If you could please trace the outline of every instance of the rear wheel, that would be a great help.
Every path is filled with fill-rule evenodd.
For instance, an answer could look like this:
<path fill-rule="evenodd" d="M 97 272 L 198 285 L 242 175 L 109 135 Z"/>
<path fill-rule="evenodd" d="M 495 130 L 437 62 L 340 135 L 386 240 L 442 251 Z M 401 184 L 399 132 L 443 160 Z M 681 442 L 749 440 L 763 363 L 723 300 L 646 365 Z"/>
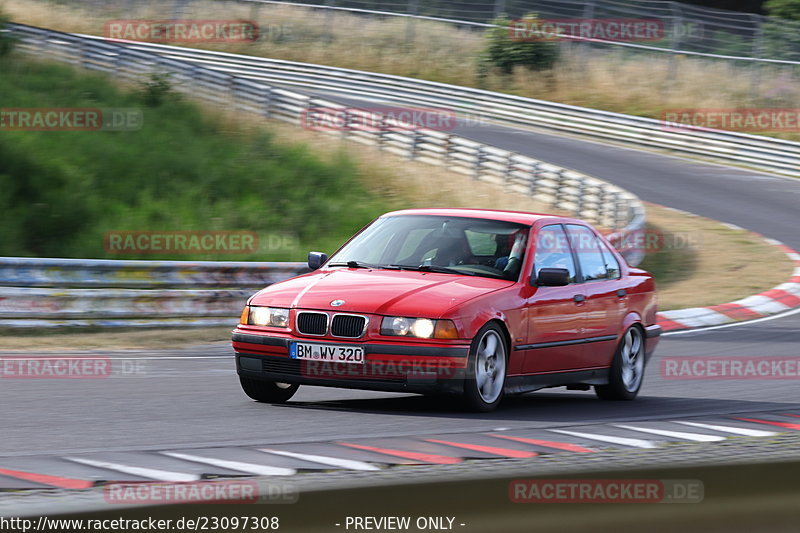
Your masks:
<path fill-rule="evenodd" d="M 294 384 L 256 380 L 240 376 L 240 383 L 243 390 L 250 398 L 259 402 L 270 403 L 283 403 L 289 400 L 295 394 L 299 387 L 299 384 Z"/>
<path fill-rule="evenodd" d="M 627 330 L 620 343 L 611 366 L 608 385 L 595 386 L 595 392 L 599 398 L 609 400 L 631 400 L 635 398 L 640 390 L 644 374 L 645 354 L 645 343 L 642 331 L 638 326 L 632 326 Z"/>
<path fill-rule="evenodd" d="M 481 412 L 487 412 L 495 409 L 502 399 L 506 374 L 507 352 L 506 342 L 503 334 L 499 327 L 493 324 L 486 324 L 478 333 L 473 341 L 470 353 L 468 367 L 468 374 L 464 384 L 464 398 L 469 409 Z"/>

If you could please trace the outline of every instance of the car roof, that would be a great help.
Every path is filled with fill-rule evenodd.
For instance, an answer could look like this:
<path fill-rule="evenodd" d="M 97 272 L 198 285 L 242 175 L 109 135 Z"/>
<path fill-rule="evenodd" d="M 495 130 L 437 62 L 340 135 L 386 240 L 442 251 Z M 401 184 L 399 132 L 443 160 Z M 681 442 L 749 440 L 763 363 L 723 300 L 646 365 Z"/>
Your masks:
<path fill-rule="evenodd" d="M 533 213 L 518 211 L 483 209 L 461 208 L 420 208 L 414 209 L 399 210 L 387 213 L 383 216 L 422 215 L 460 217 L 478 218 L 492 220 L 512 222 L 521 224 L 530 225 L 541 219 L 549 219 L 556 218 L 565 221 L 577 221 L 577 220 L 553 214 Z"/>

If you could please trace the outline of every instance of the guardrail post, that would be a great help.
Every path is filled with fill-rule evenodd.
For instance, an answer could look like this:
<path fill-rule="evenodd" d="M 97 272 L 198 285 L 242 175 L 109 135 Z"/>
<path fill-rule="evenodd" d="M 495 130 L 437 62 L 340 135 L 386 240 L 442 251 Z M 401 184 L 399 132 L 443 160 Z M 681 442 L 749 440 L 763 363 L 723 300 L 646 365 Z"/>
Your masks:
<path fill-rule="evenodd" d="M 505 167 L 503 170 L 503 176 L 504 184 L 508 189 L 511 184 L 513 165 L 514 165 L 513 160 L 513 153 L 509 152 L 506 158 Z"/>
<path fill-rule="evenodd" d="M 340 136 L 343 140 L 347 138 L 347 134 L 351 127 L 351 114 L 349 109 L 345 108 L 343 111 L 344 117 L 342 128 L 340 132 Z"/>
<path fill-rule="evenodd" d="M 754 21 L 756 25 L 756 32 L 753 44 L 753 49 L 752 54 L 754 58 L 758 59 L 762 58 L 764 46 L 764 33 L 762 21 L 758 15 L 752 14 L 751 17 Z M 759 94 L 759 89 L 761 73 L 761 63 L 757 61 L 749 62 L 753 71 L 751 90 L 751 98 L 757 98 Z"/>
<path fill-rule="evenodd" d="M 265 92 L 265 97 L 263 111 L 263 116 L 270 118 L 271 114 L 272 96 L 273 98 L 272 91 L 273 91 L 272 87 L 268 87 Z"/>
<path fill-rule="evenodd" d="M 448 170 L 449 166 L 453 159 L 452 155 L 453 148 L 452 135 L 448 134 L 443 143 L 444 151 L 443 159 L 445 170 Z"/>
<path fill-rule="evenodd" d="M 225 85 L 227 90 L 228 95 L 228 99 L 232 102 L 236 102 L 235 89 L 235 76 L 229 75 L 226 79 Z"/>
<path fill-rule="evenodd" d="M 324 20 L 325 32 L 323 36 L 323 42 L 330 42 L 333 40 L 333 36 L 331 30 L 329 29 L 333 27 L 333 23 L 334 9 L 325 9 Z M 336 6 L 336 0 L 325 0 L 325 6 L 330 8 Z"/>
<path fill-rule="evenodd" d="M 251 2 L 249 17 L 250 21 L 254 21 L 258 25 L 259 13 L 261 5 L 261 2 Z"/>
<path fill-rule="evenodd" d="M 411 135 L 411 140 L 409 150 L 408 159 L 412 160 L 415 159 L 418 149 L 420 133 L 416 129 L 412 129 L 410 133 Z"/>
<path fill-rule="evenodd" d="M 499 18 L 505 15 L 506 9 L 506 4 L 505 0 L 495 0 L 494 13 L 494 18 Z"/>
<path fill-rule="evenodd" d="M 539 163 L 535 163 L 530 173 L 529 184 L 529 194 L 532 198 L 536 195 L 538 188 L 538 182 Z"/>
<path fill-rule="evenodd" d="M 405 38 L 407 43 L 410 47 L 415 37 L 415 31 L 416 17 L 418 14 L 418 4 L 417 0 L 408 0 L 408 11 L 411 16 L 407 17 L 406 32 Z"/>
<path fill-rule="evenodd" d="M 479 179 L 480 177 L 482 165 L 484 158 L 485 158 L 484 153 L 483 145 L 480 145 L 476 150 L 475 158 L 475 162 L 473 170 L 473 179 Z"/>
<path fill-rule="evenodd" d="M 557 176 L 556 183 L 557 183 L 555 192 L 554 197 L 554 207 L 558 209 L 563 201 L 564 195 L 564 181 L 565 181 L 563 169 L 560 169 L 556 172 Z"/>
<path fill-rule="evenodd" d="M 173 7 L 173 19 L 178 20 L 182 19 L 186 17 L 187 0 L 175 0 Z"/>
<path fill-rule="evenodd" d="M 681 8 L 681 4 L 677 2 L 671 1 L 670 4 L 670 9 L 673 14 L 670 26 L 671 35 L 670 36 L 670 47 L 673 52 L 677 51 L 680 47 L 681 35 L 682 31 L 681 27 L 683 20 Z"/>
<path fill-rule="evenodd" d="M 613 206 L 614 204 L 614 227 L 624 227 L 627 217 L 627 202 L 623 200 L 620 192 L 615 192 Z"/>
<path fill-rule="evenodd" d="M 581 178 L 579 179 L 578 192 L 576 202 L 576 207 L 574 212 L 574 216 L 581 218 L 581 214 L 583 211 L 585 205 L 586 183 L 585 179 Z"/>

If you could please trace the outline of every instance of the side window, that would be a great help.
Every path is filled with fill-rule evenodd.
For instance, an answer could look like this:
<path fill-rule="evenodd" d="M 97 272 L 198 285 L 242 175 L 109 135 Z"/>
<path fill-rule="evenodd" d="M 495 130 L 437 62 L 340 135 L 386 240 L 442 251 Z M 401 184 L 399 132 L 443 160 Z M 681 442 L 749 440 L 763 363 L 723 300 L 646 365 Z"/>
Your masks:
<path fill-rule="evenodd" d="M 620 264 L 614 255 L 605 243 L 598 239 L 598 243 L 600 247 L 605 263 L 607 271 L 607 279 L 616 279 L 620 278 L 621 274 Z"/>
<path fill-rule="evenodd" d="M 539 230 L 537 238 L 534 260 L 534 268 L 537 275 L 541 268 L 566 268 L 570 274 L 570 283 L 576 282 L 576 269 L 565 232 L 561 225 L 550 225 L 544 227 Z"/>
<path fill-rule="evenodd" d="M 569 234 L 570 243 L 578 258 L 583 276 L 584 281 L 591 281 L 607 279 L 608 275 L 605 261 L 600 249 L 598 240 L 595 234 L 588 228 L 584 226 L 572 225 L 567 225 L 567 229 Z"/>

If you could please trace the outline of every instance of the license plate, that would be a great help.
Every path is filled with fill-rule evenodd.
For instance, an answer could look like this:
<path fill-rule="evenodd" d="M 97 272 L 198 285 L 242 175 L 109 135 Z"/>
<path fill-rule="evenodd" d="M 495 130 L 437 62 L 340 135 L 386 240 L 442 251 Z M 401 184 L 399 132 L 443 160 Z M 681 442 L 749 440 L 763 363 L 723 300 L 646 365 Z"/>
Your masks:
<path fill-rule="evenodd" d="M 360 364 L 364 364 L 364 348 L 360 346 L 319 344 L 311 343 L 291 342 L 289 346 L 289 354 L 291 358 L 296 359 L 343 363 Z"/>

